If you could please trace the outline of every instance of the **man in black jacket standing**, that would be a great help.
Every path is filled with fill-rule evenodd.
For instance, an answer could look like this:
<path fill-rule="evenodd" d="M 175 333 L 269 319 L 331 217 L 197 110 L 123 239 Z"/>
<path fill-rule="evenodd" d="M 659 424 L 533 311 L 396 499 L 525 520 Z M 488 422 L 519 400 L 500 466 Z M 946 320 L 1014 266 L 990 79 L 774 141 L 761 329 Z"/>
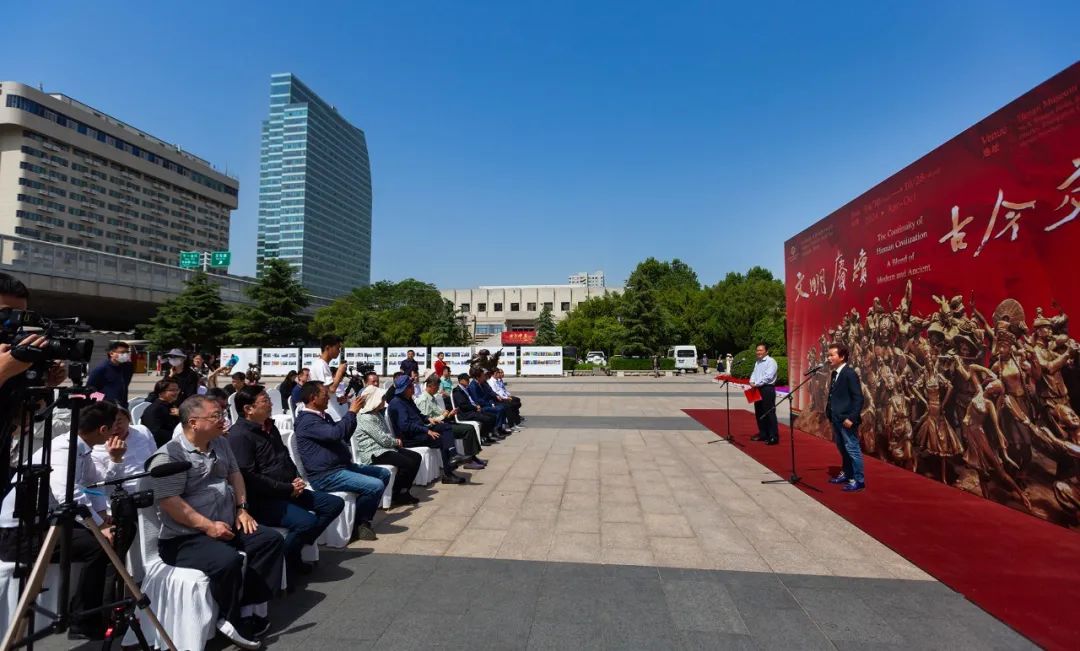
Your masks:
<path fill-rule="evenodd" d="M 228 440 L 247 487 L 251 515 L 261 524 L 288 529 L 285 539 L 284 553 L 289 571 L 306 573 L 310 567 L 302 563 L 300 556 L 302 546 L 312 544 L 343 510 L 344 502 L 341 498 L 325 492 L 307 490 L 271 418 L 272 404 L 263 387 L 249 386 L 241 389 L 236 393 L 235 406 L 241 417 L 229 430 Z"/>
<path fill-rule="evenodd" d="M 857 432 L 864 401 L 859 378 L 855 370 L 847 364 L 849 353 L 847 346 L 843 344 L 834 344 L 829 346 L 827 359 L 832 368 L 826 414 L 833 427 L 835 440 L 842 459 L 842 471 L 829 482 L 835 484 L 843 484 L 843 492 L 858 492 L 865 488 L 862 453 Z"/>

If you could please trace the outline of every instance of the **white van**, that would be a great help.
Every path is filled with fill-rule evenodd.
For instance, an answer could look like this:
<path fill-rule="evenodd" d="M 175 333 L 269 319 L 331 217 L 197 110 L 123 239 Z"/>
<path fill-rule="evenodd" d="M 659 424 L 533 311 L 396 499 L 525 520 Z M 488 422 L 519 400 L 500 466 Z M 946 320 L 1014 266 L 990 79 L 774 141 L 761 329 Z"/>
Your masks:
<path fill-rule="evenodd" d="M 684 345 L 682 346 L 675 346 L 668 349 L 667 357 L 675 359 L 675 370 L 699 372 L 698 360 L 698 356 L 696 346 L 690 345 Z"/>

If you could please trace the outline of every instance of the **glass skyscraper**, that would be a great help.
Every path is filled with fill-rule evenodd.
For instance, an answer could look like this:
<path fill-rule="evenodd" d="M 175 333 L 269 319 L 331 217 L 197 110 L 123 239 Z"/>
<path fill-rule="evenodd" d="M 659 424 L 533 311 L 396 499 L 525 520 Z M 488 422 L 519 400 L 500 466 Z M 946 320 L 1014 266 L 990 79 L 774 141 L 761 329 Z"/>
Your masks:
<path fill-rule="evenodd" d="M 299 280 L 313 295 L 333 298 L 370 283 L 372 192 L 369 160 L 365 135 L 291 73 L 272 74 L 269 118 L 262 124 L 257 262 L 260 276 L 265 260 L 280 258 L 292 263 Z"/>

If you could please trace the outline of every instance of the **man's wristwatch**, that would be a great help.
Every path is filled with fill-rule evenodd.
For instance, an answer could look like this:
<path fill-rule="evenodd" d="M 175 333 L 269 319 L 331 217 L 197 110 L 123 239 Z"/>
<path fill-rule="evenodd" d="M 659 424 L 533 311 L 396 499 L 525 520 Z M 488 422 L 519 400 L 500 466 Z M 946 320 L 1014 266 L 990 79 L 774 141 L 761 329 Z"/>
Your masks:
<path fill-rule="evenodd" d="M 249 506 L 247 502 L 246 501 L 240 503 L 236 506 L 237 510 L 242 510 L 247 511 L 249 510 Z"/>

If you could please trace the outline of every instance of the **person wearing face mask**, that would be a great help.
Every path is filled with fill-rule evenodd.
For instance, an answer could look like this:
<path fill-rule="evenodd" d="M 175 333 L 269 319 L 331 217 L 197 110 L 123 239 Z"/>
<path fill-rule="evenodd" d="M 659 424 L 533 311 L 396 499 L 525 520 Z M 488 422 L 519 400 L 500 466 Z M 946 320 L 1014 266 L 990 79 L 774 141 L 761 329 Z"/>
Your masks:
<path fill-rule="evenodd" d="M 190 363 L 186 354 L 181 349 L 175 348 L 167 353 L 166 358 L 170 366 L 170 370 L 167 378 L 172 380 L 178 384 L 180 392 L 175 404 L 181 404 L 187 397 L 198 395 L 199 379 L 200 375 L 190 368 Z"/>
<path fill-rule="evenodd" d="M 128 405 L 128 390 L 134 371 L 129 345 L 122 341 L 114 341 L 109 346 L 107 359 L 91 371 L 88 378 L 88 384 L 103 393 L 106 400 L 114 403 L 120 407 L 126 409 Z"/>

